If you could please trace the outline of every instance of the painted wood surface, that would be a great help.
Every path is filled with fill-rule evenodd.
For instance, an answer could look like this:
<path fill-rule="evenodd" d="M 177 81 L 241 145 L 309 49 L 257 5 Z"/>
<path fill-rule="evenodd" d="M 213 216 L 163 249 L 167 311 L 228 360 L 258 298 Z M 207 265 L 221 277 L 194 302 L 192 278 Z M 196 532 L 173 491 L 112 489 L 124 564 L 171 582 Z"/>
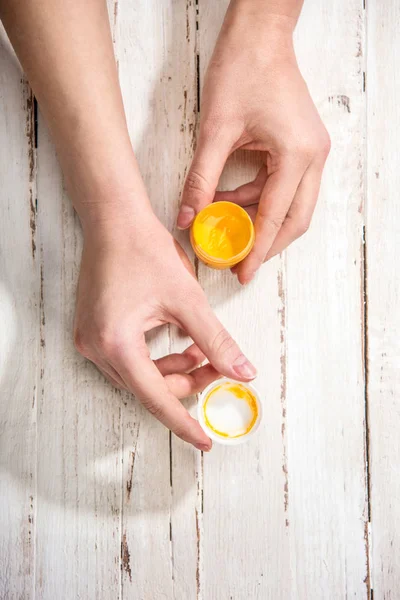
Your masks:
<path fill-rule="evenodd" d="M 369 9 L 367 37 L 368 41 L 367 80 L 368 103 L 367 122 L 368 150 L 367 158 L 368 190 L 366 213 L 366 253 L 367 275 L 366 281 L 368 360 L 369 451 L 370 467 L 370 505 L 372 529 L 372 545 L 371 560 L 375 598 L 394 600 L 400 596 L 400 571 L 398 559 L 400 548 L 400 361 L 400 266 L 397 257 L 397 249 L 400 242 L 400 206 L 397 198 L 400 181 L 398 158 L 398 145 L 400 121 L 400 80 L 398 71 L 400 6 L 394 3 L 373 3 Z"/>
<path fill-rule="evenodd" d="M 394 0 L 380 4 L 351 0 L 345 4 L 307 1 L 295 36 L 299 63 L 332 138 L 333 147 L 324 176 L 320 200 L 310 232 L 284 254 L 267 264 L 250 287 L 242 289 L 231 275 L 198 267 L 199 278 L 216 312 L 258 367 L 257 386 L 263 396 L 266 417 L 258 436 L 242 448 L 217 448 L 205 457 L 172 436 L 139 407 L 133 398 L 112 389 L 94 367 L 76 354 L 71 339 L 74 299 L 82 243 L 80 226 L 67 197 L 51 141 L 39 112 L 36 126 L 33 97 L 3 32 L 0 42 L 0 599 L 57 599 L 214 600 L 372 598 L 400 598 L 400 508 L 398 374 L 399 274 L 394 252 L 399 239 L 396 146 L 400 123 L 397 107 L 400 85 L 395 71 L 399 10 Z M 119 3 L 108 1 L 115 49 L 130 133 L 155 211 L 172 231 L 183 183 L 195 147 L 199 90 L 228 1 L 141 0 Z M 220 189 L 229 189 L 251 178 L 258 166 L 257 158 L 241 152 L 232 157 L 221 181 Z M 184 348 L 189 342 L 171 328 L 157 333 L 150 341 L 154 356 Z M 176 235 L 188 249 L 186 235 Z M 196 399 L 187 400 L 192 410 Z"/>
<path fill-rule="evenodd" d="M 40 277 L 38 267 L 37 222 L 36 216 L 34 108 L 33 97 L 16 59 L 6 39 L 2 36 L 0 40 L 0 190 L 1 202 L 0 235 L 0 384 L 1 388 L 0 425 L 0 598 L 34 598 L 35 560 L 35 544 L 37 499 L 36 486 L 37 444 L 38 363 L 40 354 Z"/>

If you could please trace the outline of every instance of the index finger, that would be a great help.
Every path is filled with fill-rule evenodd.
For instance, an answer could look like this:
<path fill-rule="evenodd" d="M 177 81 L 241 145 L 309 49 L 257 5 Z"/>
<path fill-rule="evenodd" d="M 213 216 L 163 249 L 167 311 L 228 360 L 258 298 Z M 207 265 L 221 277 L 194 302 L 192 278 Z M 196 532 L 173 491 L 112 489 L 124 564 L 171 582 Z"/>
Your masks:
<path fill-rule="evenodd" d="M 284 221 L 306 168 L 298 162 L 286 160 L 282 167 L 269 175 L 261 193 L 258 210 L 255 222 L 255 242 L 252 251 L 237 268 L 237 275 L 241 283 L 248 283 L 254 276 L 257 270 L 261 266 L 279 231 Z"/>
<path fill-rule="evenodd" d="M 118 366 L 114 365 L 130 391 L 132 391 L 145 407 L 152 414 L 162 423 L 176 435 L 185 441 L 194 445 L 197 449 L 207 451 L 211 449 L 211 441 L 202 429 L 197 421 L 190 416 L 188 412 L 176 397 L 169 390 L 166 382 L 149 356 L 144 340 L 142 345 L 133 351 L 122 351 L 118 358 Z"/>

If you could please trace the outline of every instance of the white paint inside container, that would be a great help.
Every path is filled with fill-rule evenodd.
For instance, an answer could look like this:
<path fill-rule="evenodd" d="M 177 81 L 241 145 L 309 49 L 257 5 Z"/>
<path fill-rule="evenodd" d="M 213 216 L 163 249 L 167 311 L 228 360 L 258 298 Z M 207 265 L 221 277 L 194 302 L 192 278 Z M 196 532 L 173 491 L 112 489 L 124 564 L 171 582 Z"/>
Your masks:
<path fill-rule="evenodd" d="M 201 395 L 198 410 L 199 423 L 210 438 L 220 443 L 233 445 L 245 442 L 257 428 L 261 419 L 261 406 L 258 394 L 251 385 L 224 378 L 208 386 Z"/>

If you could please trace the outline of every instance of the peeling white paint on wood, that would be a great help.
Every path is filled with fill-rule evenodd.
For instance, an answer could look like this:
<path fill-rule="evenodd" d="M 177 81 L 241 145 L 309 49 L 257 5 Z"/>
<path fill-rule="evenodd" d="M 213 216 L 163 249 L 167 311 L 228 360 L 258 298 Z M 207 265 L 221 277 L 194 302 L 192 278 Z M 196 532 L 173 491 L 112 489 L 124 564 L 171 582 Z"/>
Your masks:
<path fill-rule="evenodd" d="M 36 513 L 37 507 L 36 480 L 36 432 L 38 380 L 38 362 L 40 338 L 39 325 L 40 280 L 36 247 L 36 221 L 34 176 L 35 156 L 33 121 L 33 97 L 4 34 L 0 31 L 0 262 L 0 385 L 1 392 L 0 413 L 0 598 L 34 598 Z"/>
<path fill-rule="evenodd" d="M 368 303 L 368 387 L 370 460 L 371 518 L 372 525 L 371 558 L 375 598 L 394 600 L 400 596 L 400 571 L 398 558 L 400 551 L 400 350 L 400 267 L 397 255 L 400 242 L 400 206 L 398 196 L 400 178 L 398 145 L 400 116 L 400 80 L 398 71 L 400 6 L 397 2 L 371 3 L 369 8 L 367 37 L 368 41 L 367 82 L 368 109 L 367 120 L 368 152 L 368 194 L 366 210 L 366 244 L 365 249 L 367 269 L 366 296 Z"/>
<path fill-rule="evenodd" d="M 353 0 L 340 7 L 334 3 L 316 2 L 306 3 L 296 38 L 299 62 L 319 110 L 332 138 L 332 151 L 325 170 L 319 202 L 310 232 L 287 252 L 287 414 L 290 542 L 293 577 L 292 597 L 333 599 L 351 597 L 365 598 L 369 596 L 368 546 L 365 540 L 368 522 L 364 436 L 365 432 L 365 406 L 363 368 L 363 214 L 365 166 L 365 113 L 366 99 L 363 87 L 365 13 L 361 2 Z"/>
<path fill-rule="evenodd" d="M 393 251 L 399 238 L 397 190 L 398 80 L 395 70 L 399 11 L 393 0 L 378 6 L 352 0 L 345 5 L 313 0 L 306 2 L 296 35 L 299 62 L 334 143 L 311 231 L 283 256 L 266 265 L 253 284 L 243 290 L 229 274 L 199 267 L 199 277 L 218 315 L 254 361 L 261 373 L 256 385 L 265 399 L 265 418 L 258 436 L 242 448 L 217 448 L 206 457 L 172 437 L 127 395 L 111 389 L 94 367 L 78 356 L 72 346 L 71 333 L 75 288 L 82 242 L 79 224 L 67 198 L 53 148 L 40 115 L 37 152 L 35 147 L 33 98 L 5 36 L 0 34 L 0 600 L 148 599 L 207 600 L 370 598 L 397 598 L 400 594 L 400 571 L 396 557 L 400 552 L 398 447 L 398 354 L 399 274 Z M 110 0 L 108 5 L 130 133 L 155 211 L 172 230 L 182 186 L 194 150 L 197 119 L 197 54 L 201 81 L 228 1 L 155 0 L 120 3 Z M 248 153 L 232 158 L 220 183 L 223 190 L 252 178 L 258 161 Z M 188 344 L 171 327 L 152 337 L 151 346 L 155 356 L 182 349 Z M 177 236 L 188 247 L 184 233 Z"/>

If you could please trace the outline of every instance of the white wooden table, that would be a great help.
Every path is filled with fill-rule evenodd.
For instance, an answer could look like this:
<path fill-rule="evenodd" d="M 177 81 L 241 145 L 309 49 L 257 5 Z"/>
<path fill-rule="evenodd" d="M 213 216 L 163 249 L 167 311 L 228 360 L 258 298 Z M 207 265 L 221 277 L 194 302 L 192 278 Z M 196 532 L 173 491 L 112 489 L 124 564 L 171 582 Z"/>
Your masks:
<path fill-rule="evenodd" d="M 199 268 L 199 278 L 220 317 L 260 370 L 257 385 L 264 397 L 265 421 L 257 438 L 241 448 L 216 447 L 205 457 L 169 434 L 128 396 L 112 389 L 93 366 L 77 355 L 70 340 L 82 233 L 65 192 L 54 151 L 40 114 L 36 128 L 33 97 L 2 32 L 0 52 L 0 583 L 0 600 L 120 600 L 280 600 L 400 599 L 400 265 L 400 165 L 398 145 L 400 134 L 400 4 L 395 0 L 341 1 L 307 0 L 295 37 L 300 65 L 334 143 L 311 231 L 288 251 L 265 266 L 254 284 L 242 290 L 230 274 Z M 155 210 L 169 228 L 173 226 L 184 178 L 195 146 L 198 116 L 197 69 L 201 81 L 228 1 L 224 0 L 117 0 L 109 7 L 130 132 Z M 243 154 L 234 158 L 223 177 L 222 189 L 250 179 L 258 163 Z M 151 341 L 155 355 L 182 348 L 188 343 L 166 330 Z"/>

